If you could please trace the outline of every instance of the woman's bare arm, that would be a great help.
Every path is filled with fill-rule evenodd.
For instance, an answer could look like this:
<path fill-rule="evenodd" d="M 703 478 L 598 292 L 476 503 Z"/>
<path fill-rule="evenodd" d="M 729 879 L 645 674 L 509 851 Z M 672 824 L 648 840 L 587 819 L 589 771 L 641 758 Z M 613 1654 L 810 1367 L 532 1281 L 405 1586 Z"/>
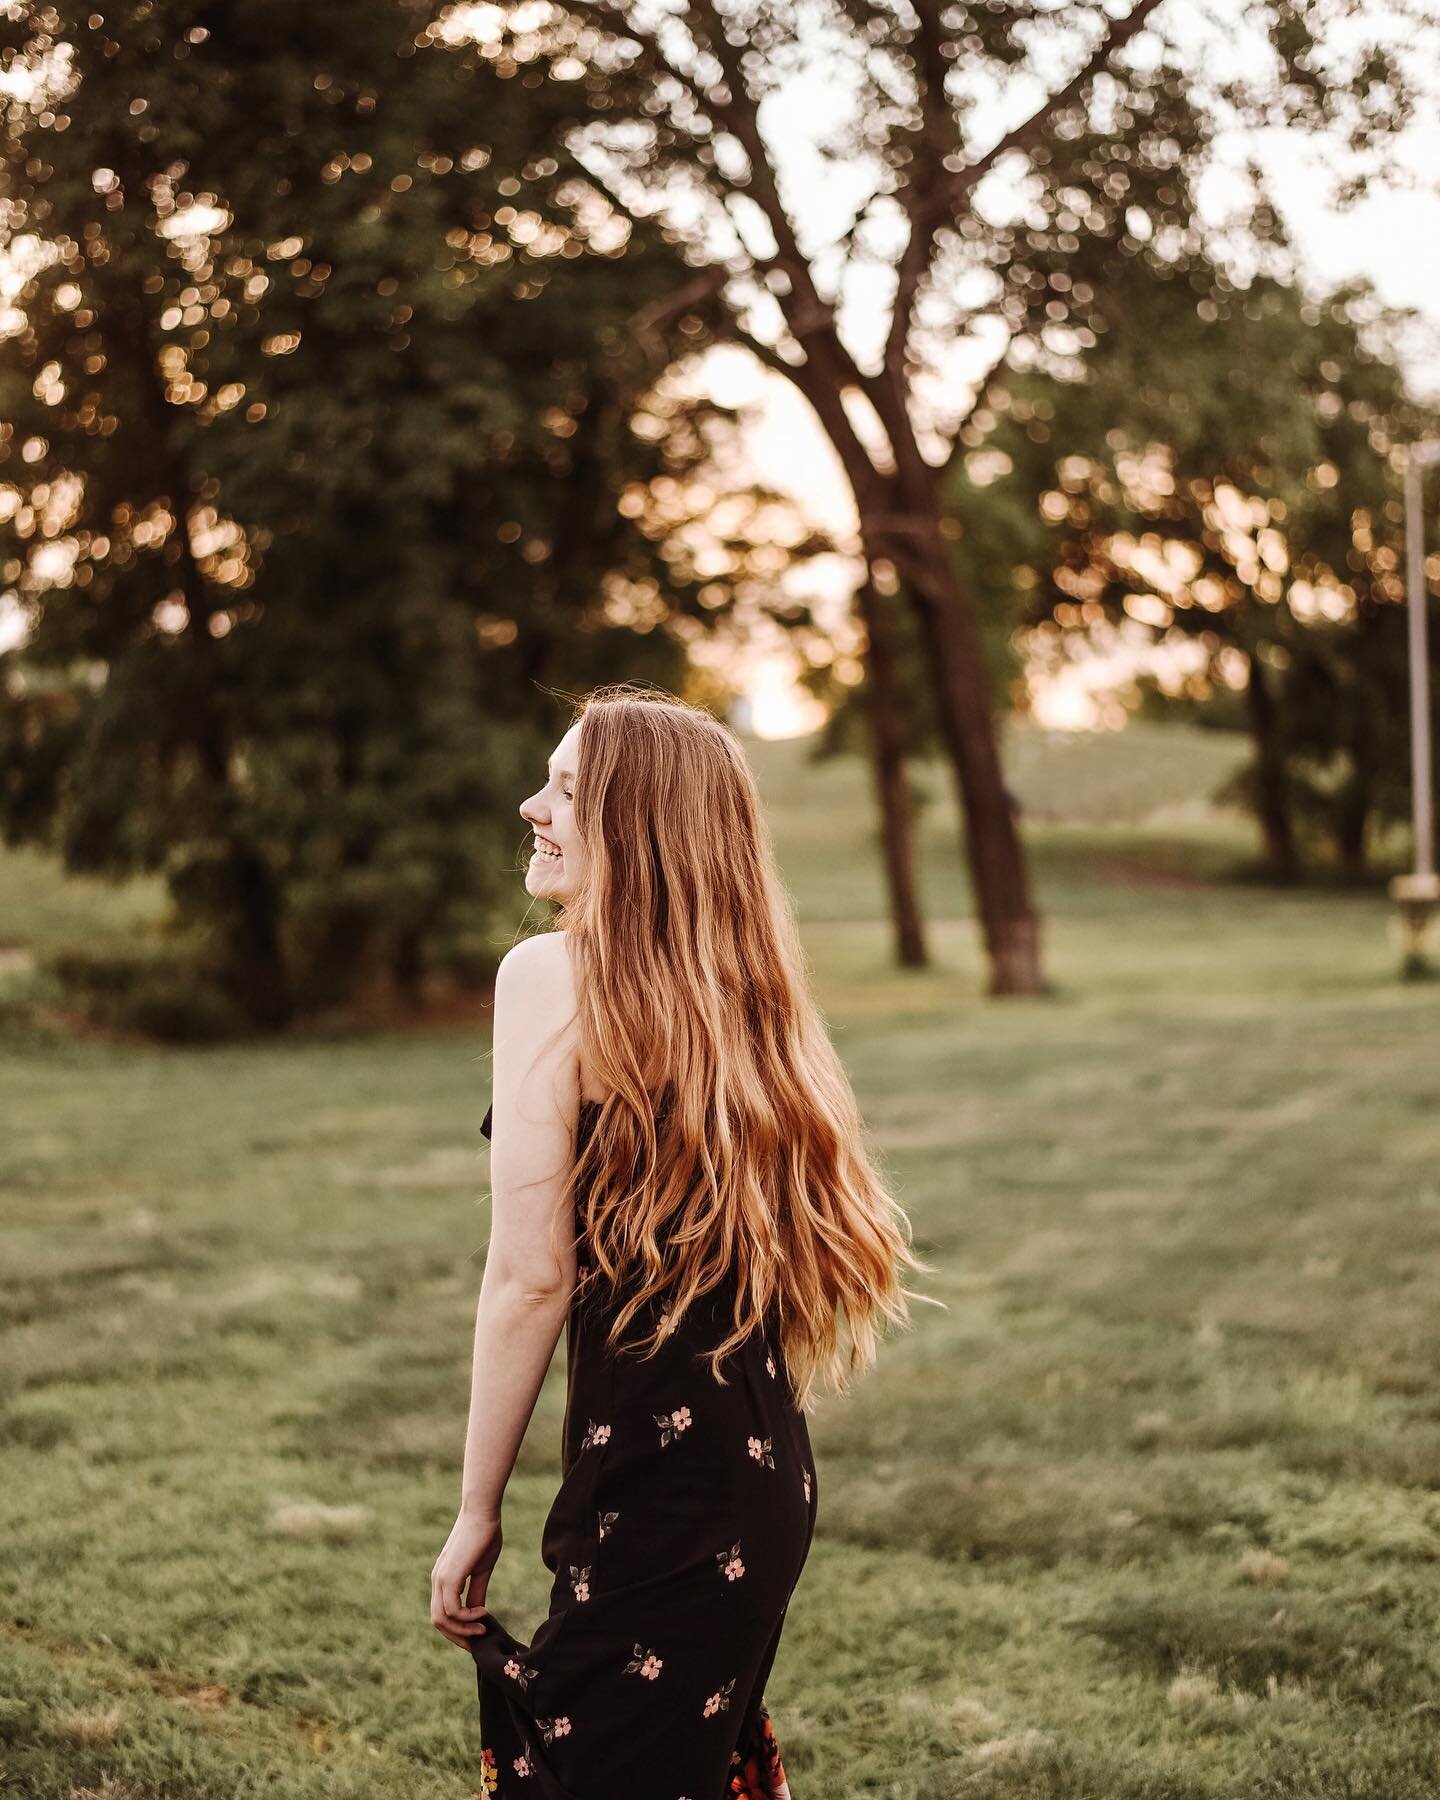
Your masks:
<path fill-rule="evenodd" d="M 524 940 L 504 957 L 496 981 L 492 1094 L 491 1229 L 476 1315 L 470 1405 L 463 1469 L 461 1510 L 476 1516 L 498 1517 L 503 1494 L 566 1315 L 576 1276 L 569 1217 L 561 1218 L 561 1194 L 574 1154 L 579 1101 L 578 1057 L 573 973 L 563 932 Z"/>
<path fill-rule="evenodd" d="M 502 1497 L 567 1312 L 575 1277 L 570 1218 L 560 1221 L 561 1195 L 574 1153 L 579 1087 L 574 985 L 566 940 L 559 932 L 518 944 L 503 960 L 496 984 L 491 1158 L 492 1226 L 476 1314 L 470 1403 L 458 1515 L 431 1573 L 431 1622 L 459 1648 L 486 1631 L 488 1583 L 502 1547 Z"/>

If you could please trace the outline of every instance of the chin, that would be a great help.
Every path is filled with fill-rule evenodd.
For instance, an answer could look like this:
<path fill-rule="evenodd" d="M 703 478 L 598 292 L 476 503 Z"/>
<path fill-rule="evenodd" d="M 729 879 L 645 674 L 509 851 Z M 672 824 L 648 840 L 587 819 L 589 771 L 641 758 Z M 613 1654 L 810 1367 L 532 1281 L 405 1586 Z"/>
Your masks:
<path fill-rule="evenodd" d="M 526 890 L 534 898 L 547 900 L 562 904 L 567 901 L 567 894 L 559 884 L 543 875 L 538 877 L 533 876 L 527 871 L 525 882 Z"/>

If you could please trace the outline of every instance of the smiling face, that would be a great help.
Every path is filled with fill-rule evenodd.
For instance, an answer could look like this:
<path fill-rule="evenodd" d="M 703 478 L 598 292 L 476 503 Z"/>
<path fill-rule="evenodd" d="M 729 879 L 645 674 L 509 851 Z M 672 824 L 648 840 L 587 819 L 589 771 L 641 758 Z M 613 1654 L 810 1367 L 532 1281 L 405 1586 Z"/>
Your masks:
<path fill-rule="evenodd" d="M 578 722 L 567 731 L 550 758 L 548 783 L 521 804 L 519 811 L 536 835 L 526 871 L 525 887 L 532 896 L 567 903 L 574 897 L 583 868 L 584 853 L 575 824 L 573 799 L 578 766 L 580 728 Z"/>

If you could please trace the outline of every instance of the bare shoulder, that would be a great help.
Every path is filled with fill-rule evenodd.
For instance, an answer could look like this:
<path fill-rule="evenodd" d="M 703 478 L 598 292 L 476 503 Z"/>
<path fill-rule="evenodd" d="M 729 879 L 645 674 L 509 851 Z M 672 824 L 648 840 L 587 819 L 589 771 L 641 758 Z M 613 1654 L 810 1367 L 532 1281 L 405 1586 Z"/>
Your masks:
<path fill-rule="evenodd" d="M 563 931 L 551 931 L 537 934 L 514 945 L 501 960 L 496 981 L 496 1001 L 515 999 L 527 1005 L 572 1011 L 575 1004 L 576 987 L 570 951 Z"/>

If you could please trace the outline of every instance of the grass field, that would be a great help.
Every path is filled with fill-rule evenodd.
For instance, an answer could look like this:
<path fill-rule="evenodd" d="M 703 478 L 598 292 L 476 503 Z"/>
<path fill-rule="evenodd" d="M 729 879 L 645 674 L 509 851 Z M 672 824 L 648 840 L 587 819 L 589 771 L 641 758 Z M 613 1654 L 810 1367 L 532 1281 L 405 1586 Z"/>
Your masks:
<path fill-rule="evenodd" d="M 1055 992 L 1044 1000 L 985 1004 L 939 776 L 923 830 L 936 968 L 907 974 L 889 967 L 863 770 L 803 767 L 795 745 L 755 749 L 819 990 L 884 1164 L 913 1219 L 931 1296 L 852 1398 L 815 1416 L 820 1522 L 768 1695 L 797 1800 L 1281 1800 L 1433 1800 L 1440 1787 L 1440 986 L 1402 985 L 1380 894 L 1272 890 L 1230 876 L 1251 847 L 1245 827 L 1197 804 L 1214 772 L 1161 764 L 1121 739 L 1048 758 L 1031 744 L 1025 798 Z M 478 1788 L 473 1669 L 428 1623 L 428 1571 L 455 1513 L 473 1307 L 484 1247 L 486 1044 L 479 1032 L 413 1032 L 176 1053 L 12 1030 L 2 1041 L 0 1372 L 0 1796 L 111 1800 L 465 1800 Z M 563 1368 L 557 1358 L 511 1485 L 495 1609 L 527 1631 L 546 1604 L 538 1530 L 557 1480 Z M 52 871 L 9 857 L 0 884 L 40 943 L 60 932 Z"/>

